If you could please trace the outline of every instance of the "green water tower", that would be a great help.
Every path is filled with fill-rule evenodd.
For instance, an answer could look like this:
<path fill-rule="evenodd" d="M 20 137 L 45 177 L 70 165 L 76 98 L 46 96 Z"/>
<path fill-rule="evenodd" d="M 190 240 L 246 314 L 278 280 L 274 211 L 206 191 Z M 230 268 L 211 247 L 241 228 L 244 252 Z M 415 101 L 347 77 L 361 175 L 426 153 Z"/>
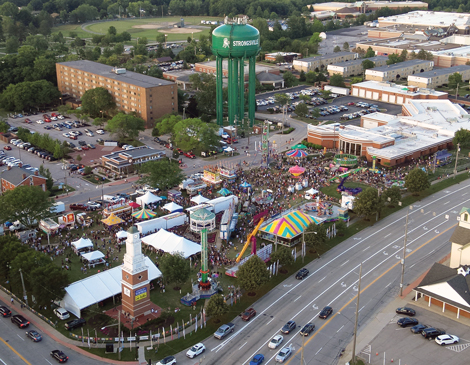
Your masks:
<path fill-rule="evenodd" d="M 244 96 L 245 90 L 245 61 L 248 61 L 248 118 L 250 126 L 253 126 L 255 115 L 255 87 L 256 81 L 255 66 L 256 58 L 260 50 L 260 38 L 259 31 L 252 26 L 247 24 L 247 18 L 236 18 L 230 20 L 226 17 L 223 25 L 216 28 L 212 34 L 212 50 L 214 55 L 216 55 L 216 72 L 217 98 L 216 102 L 217 118 L 217 123 L 223 126 L 223 98 L 222 93 L 223 81 L 223 60 L 227 58 L 228 64 L 228 119 L 230 125 L 236 124 L 236 121 L 243 121 L 245 114 Z"/>

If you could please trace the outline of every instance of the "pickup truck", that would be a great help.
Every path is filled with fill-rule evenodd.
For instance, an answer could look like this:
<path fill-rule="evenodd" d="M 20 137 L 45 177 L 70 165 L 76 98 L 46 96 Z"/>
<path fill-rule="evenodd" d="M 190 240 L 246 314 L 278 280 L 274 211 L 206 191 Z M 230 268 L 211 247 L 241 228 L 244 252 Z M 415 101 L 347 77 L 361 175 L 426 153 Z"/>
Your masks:
<path fill-rule="evenodd" d="M 86 320 L 82 318 L 78 318 L 78 319 L 73 320 L 65 323 L 65 328 L 70 331 L 71 330 L 84 326 L 86 324 Z"/>
<path fill-rule="evenodd" d="M 214 337 L 218 339 L 222 339 L 228 335 L 228 334 L 233 332 L 234 330 L 235 325 L 233 323 L 229 323 L 221 326 L 219 328 L 214 334 Z"/>

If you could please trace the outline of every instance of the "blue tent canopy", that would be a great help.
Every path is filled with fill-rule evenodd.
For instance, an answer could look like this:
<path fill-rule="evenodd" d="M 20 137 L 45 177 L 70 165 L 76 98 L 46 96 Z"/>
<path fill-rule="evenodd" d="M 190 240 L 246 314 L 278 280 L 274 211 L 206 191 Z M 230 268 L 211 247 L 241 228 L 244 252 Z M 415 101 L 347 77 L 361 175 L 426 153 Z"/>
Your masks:
<path fill-rule="evenodd" d="M 251 184 L 250 184 L 245 181 L 245 183 L 244 181 L 241 185 L 240 183 L 240 187 L 245 188 L 251 187 Z"/>

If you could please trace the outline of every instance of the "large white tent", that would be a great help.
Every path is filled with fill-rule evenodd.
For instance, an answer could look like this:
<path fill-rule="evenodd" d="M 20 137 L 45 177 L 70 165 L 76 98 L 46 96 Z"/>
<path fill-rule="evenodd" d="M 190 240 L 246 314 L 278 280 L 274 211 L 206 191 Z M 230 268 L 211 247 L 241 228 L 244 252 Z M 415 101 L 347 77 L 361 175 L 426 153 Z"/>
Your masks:
<path fill-rule="evenodd" d="M 155 248 L 163 251 L 171 253 L 180 252 L 186 258 L 187 258 L 197 253 L 201 252 L 201 245 L 198 244 L 183 237 L 181 237 L 173 233 L 169 232 L 164 229 L 160 229 L 158 232 L 148 236 L 142 238 L 142 242 Z"/>
<path fill-rule="evenodd" d="M 82 253 L 81 256 L 85 259 L 90 262 L 94 261 L 99 260 L 105 257 L 105 256 L 101 251 L 95 250 L 97 251 L 94 251 L 86 253 Z"/>
<path fill-rule="evenodd" d="M 65 289 L 66 293 L 60 304 L 68 311 L 81 318 L 81 310 L 109 298 L 121 293 L 122 265 L 91 276 L 87 278 L 73 283 Z M 145 263 L 148 268 L 148 274 L 149 280 L 153 280 L 161 276 L 161 272 L 149 258 L 145 256 Z"/>
<path fill-rule="evenodd" d="M 122 239 L 127 238 L 127 232 L 123 230 L 121 230 L 116 233 L 116 237 L 119 239 Z"/>
<path fill-rule="evenodd" d="M 72 245 L 75 249 L 77 251 L 87 248 L 93 248 L 93 244 L 91 240 L 86 238 L 81 237 L 79 240 L 72 242 Z"/>
<path fill-rule="evenodd" d="M 164 205 L 163 208 L 164 209 L 168 210 L 170 213 L 178 211 L 182 211 L 183 207 L 173 202 L 171 202 Z"/>
<path fill-rule="evenodd" d="M 206 198 L 201 195 L 196 195 L 195 197 L 191 198 L 191 201 L 199 205 L 208 201 L 210 200 Z"/>
<path fill-rule="evenodd" d="M 142 204 L 148 204 L 161 201 L 162 199 L 148 191 L 143 195 L 141 196 L 136 198 L 136 203 L 137 203 L 142 206 L 144 205 Z"/>

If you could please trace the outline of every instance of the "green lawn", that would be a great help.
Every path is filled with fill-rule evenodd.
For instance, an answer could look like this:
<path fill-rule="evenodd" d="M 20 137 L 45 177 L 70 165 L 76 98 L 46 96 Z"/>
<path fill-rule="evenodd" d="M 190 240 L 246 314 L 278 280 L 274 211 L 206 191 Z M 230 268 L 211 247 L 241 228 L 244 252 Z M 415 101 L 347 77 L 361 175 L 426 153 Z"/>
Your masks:
<path fill-rule="evenodd" d="M 76 33 L 78 37 L 79 37 L 83 39 L 89 38 L 91 39 L 93 35 L 92 33 L 85 31 L 81 29 L 81 24 L 65 24 L 67 25 L 62 25 L 55 27 L 52 28 L 52 34 L 56 34 L 60 32 L 65 36 L 63 37 L 69 37 L 69 33 L 72 32 Z"/>

